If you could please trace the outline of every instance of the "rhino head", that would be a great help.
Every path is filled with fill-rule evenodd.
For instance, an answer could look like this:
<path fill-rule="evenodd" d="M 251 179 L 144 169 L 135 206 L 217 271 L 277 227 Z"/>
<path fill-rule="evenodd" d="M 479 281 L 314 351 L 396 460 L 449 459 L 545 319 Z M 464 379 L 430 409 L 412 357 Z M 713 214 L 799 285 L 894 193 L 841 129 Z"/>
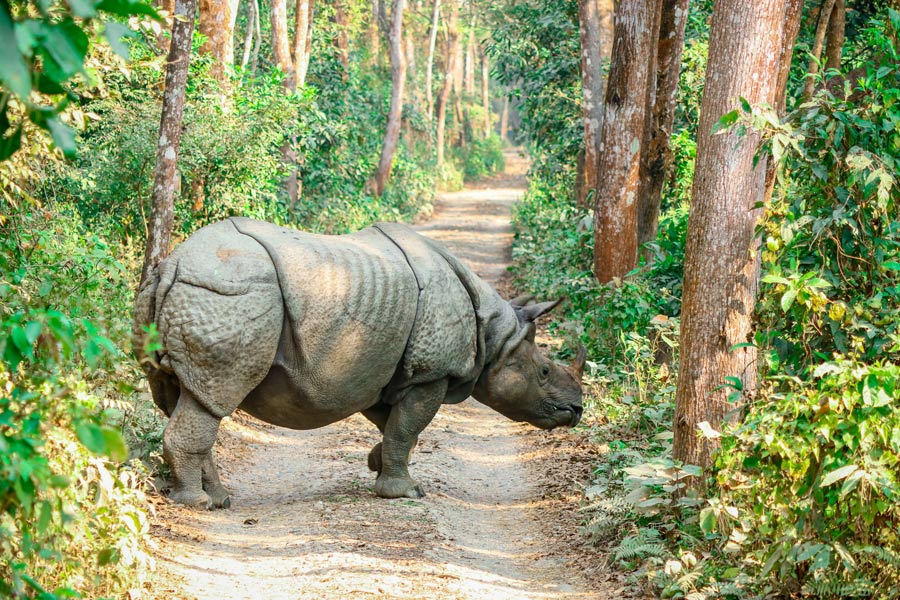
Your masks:
<path fill-rule="evenodd" d="M 477 400 L 509 418 L 516 421 L 527 422 L 543 429 L 577 425 L 583 413 L 581 380 L 585 359 L 585 348 L 581 348 L 575 361 L 569 366 L 560 366 L 541 354 L 534 342 L 536 329 L 535 320 L 548 312 L 560 303 L 561 299 L 551 302 L 535 303 L 528 297 L 521 297 L 510 301 L 518 322 L 518 332 L 513 335 L 495 360 L 487 365 L 476 385 L 473 395 Z"/>

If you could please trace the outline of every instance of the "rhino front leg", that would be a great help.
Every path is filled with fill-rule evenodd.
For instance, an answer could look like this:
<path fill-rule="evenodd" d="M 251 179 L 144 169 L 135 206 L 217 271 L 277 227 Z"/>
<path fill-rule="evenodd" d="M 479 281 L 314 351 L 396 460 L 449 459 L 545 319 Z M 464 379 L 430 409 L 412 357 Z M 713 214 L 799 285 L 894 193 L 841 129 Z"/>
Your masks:
<path fill-rule="evenodd" d="M 435 382 L 414 387 L 405 394 L 402 399 L 392 406 L 384 428 L 384 434 L 381 450 L 381 470 L 376 480 L 375 493 L 381 497 L 392 498 L 406 497 L 413 498 L 422 498 L 425 494 L 420 485 L 410 477 L 408 470 L 409 455 L 417 440 L 419 435 L 431 421 L 444 400 L 447 384 L 445 379 Z"/>
<path fill-rule="evenodd" d="M 379 431 L 384 434 L 386 425 L 391 411 L 391 406 L 386 404 L 379 404 L 363 411 L 363 415 L 374 424 L 378 427 Z M 372 449 L 368 456 L 368 468 L 372 471 L 380 474 L 382 470 L 382 443 L 378 442 Z M 413 441 L 407 461 L 411 460 L 412 453 L 417 443 L 417 438 Z"/>
<path fill-rule="evenodd" d="M 213 507 L 218 508 L 229 508 L 231 504 L 230 494 L 220 482 L 212 451 L 210 450 L 204 459 L 202 465 L 202 487 L 209 497 Z"/>
<path fill-rule="evenodd" d="M 212 459 L 211 451 L 217 435 L 220 419 L 207 411 L 190 392 L 182 388 L 177 405 L 171 416 L 163 436 L 163 447 L 164 457 L 172 471 L 174 482 L 170 497 L 174 502 L 208 509 L 224 506 L 228 495 L 221 497 L 222 488 Z M 204 484 L 217 497 L 213 499 L 204 489 Z"/>

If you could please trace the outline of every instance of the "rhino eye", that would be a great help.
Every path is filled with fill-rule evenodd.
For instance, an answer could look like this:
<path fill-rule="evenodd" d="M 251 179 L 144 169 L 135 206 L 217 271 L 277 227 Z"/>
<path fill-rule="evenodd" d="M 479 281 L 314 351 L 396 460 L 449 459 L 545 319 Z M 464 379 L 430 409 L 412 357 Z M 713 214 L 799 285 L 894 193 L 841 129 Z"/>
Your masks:
<path fill-rule="evenodd" d="M 545 378 L 549 376 L 550 372 L 550 367 L 549 365 L 545 365 L 541 367 L 540 373 L 543 378 Z"/>

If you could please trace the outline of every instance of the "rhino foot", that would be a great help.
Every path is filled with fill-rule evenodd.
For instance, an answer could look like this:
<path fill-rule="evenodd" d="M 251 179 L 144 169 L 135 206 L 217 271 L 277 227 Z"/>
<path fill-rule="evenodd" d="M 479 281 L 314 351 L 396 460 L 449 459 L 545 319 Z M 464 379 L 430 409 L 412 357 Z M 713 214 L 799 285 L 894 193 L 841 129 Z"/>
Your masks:
<path fill-rule="evenodd" d="M 417 499 L 425 497 L 425 493 L 420 484 L 408 477 L 392 477 L 382 474 L 376 479 L 375 492 L 378 496 L 386 498 L 412 498 Z"/>
<path fill-rule="evenodd" d="M 207 490 L 211 505 L 210 509 L 215 508 L 222 508 L 226 509 L 231 507 L 231 498 L 229 493 L 224 488 L 220 487 L 219 489 Z"/>
<path fill-rule="evenodd" d="M 202 510 L 213 510 L 215 507 L 212 500 L 207 493 L 202 491 L 197 492 L 186 490 L 172 490 L 169 496 L 171 500 L 175 503 Z"/>
<path fill-rule="evenodd" d="M 382 443 L 380 442 L 373 447 L 368 456 L 368 469 L 374 472 L 381 473 L 383 464 L 382 461 Z"/>

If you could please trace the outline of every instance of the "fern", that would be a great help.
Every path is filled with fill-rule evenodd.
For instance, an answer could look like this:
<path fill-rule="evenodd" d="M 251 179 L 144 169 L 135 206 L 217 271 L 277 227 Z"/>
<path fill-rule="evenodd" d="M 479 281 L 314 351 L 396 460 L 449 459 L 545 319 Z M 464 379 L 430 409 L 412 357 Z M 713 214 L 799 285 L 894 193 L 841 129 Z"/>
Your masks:
<path fill-rule="evenodd" d="M 598 501 L 585 509 L 593 513 L 590 519 L 584 527 L 585 531 L 594 542 L 608 541 L 614 539 L 621 534 L 622 526 L 627 520 L 630 506 L 623 496 L 615 496 Z"/>
<path fill-rule="evenodd" d="M 624 538 L 620 544 L 615 548 L 613 556 L 614 560 L 618 561 L 638 559 L 645 559 L 649 557 L 664 558 L 668 553 L 666 547 L 661 541 L 661 536 L 659 532 L 654 529 L 649 529 L 645 528 L 640 530 L 635 534 Z"/>

